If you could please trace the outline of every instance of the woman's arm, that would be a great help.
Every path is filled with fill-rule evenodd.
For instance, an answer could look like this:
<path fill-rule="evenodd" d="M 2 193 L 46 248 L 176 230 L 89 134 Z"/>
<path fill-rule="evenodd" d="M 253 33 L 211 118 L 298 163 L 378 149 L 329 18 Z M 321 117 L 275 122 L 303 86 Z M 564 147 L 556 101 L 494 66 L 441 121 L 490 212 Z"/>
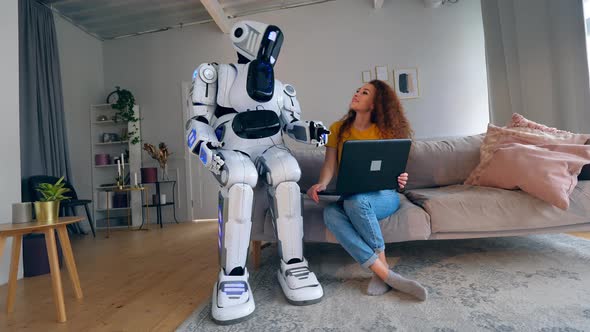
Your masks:
<path fill-rule="evenodd" d="M 319 202 L 318 192 L 325 190 L 330 181 L 335 174 L 337 169 L 337 149 L 332 147 L 326 147 L 325 159 L 321 169 L 318 183 L 312 186 L 307 192 L 308 196 L 317 203 Z"/>

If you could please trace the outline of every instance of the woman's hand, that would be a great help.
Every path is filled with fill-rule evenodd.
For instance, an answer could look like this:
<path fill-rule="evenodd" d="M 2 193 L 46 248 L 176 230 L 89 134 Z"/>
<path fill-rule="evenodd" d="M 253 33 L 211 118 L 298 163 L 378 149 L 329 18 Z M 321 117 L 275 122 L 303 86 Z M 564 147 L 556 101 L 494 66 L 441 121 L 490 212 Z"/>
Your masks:
<path fill-rule="evenodd" d="M 404 188 L 407 183 L 408 179 L 408 173 L 403 173 L 398 176 L 398 185 L 400 190 Z"/>
<path fill-rule="evenodd" d="M 307 194 L 314 202 L 319 203 L 319 198 L 317 193 L 325 190 L 326 189 L 326 185 L 319 183 L 314 185 L 308 189 Z"/>

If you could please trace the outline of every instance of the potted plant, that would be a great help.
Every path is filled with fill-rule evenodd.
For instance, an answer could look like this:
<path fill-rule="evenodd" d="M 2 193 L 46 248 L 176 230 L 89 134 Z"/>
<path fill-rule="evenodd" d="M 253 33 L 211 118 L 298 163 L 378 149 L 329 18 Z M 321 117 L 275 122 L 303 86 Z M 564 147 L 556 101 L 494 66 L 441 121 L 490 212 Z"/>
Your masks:
<path fill-rule="evenodd" d="M 64 195 L 71 190 L 65 187 L 64 178 L 63 176 L 54 184 L 46 183 L 42 183 L 35 189 L 42 194 L 42 198 L 38 201 L 34 202 L 34 205 L 37 221 L 53 222 L 58 220 L 60 201 L 71 198 Z"/>
<path fill-rule="evenodd" d="M 127 132 L 127 136 L 131 144 L 137 144 L 141 141 L 138 135 L 138 130 L 137 123 L 140 119 L 135 116 L 134 108 L 135 104 L 135 99 L 132 93 L 129 90 L 123 89 L 116 85 L 116 90 L 110 93 L 107 98 L 107 103 L 111 104 L 111 107 L 117 111 L 113 119 L 114 122 L 122 121 L 134 124 L 131 130 Z"/>

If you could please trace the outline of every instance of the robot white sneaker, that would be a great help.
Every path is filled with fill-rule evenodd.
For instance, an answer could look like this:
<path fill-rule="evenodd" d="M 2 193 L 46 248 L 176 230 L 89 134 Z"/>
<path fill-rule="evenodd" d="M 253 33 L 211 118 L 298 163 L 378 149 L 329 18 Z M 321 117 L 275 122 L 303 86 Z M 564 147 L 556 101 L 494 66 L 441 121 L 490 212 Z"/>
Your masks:
<path fill-rule="evenodd" d="M 323 295 L 323 288 L 319 283 L 314 273 L 309 270 L 308 263 L 304 258 L 304 261 L 299 263 L 287 264 L 281 260 L 281 265 L 278 271 L 278 279 L 284 294 L 288 302 L 294 305 L 307 305 L 320 302 Z"/>
<path fill-rule="evenodd" d="M 252 314 L 255 308 L 255 304 L 248 281 L 248 274 L 247 269 L 243 276 L 226 276 L 220 271 L 218 280 L 213 287 L 212 304 L 212 316 L 215 323 L 222 325 L 227 325 L 237 323 L 246 319 Z"/>

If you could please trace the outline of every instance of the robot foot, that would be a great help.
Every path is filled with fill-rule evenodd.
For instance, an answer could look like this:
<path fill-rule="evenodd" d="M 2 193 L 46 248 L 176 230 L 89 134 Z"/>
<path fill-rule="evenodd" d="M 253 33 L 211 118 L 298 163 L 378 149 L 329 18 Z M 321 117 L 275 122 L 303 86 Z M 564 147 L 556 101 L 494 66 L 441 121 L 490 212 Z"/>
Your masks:
<path fill-rule="evenodd" d="M 304 259 L 304 261 L 299 263 L 287 264 L 281 260 L 281 265 L 278 274 L 278 279 L 284 294 L 288 302 L 294 305 L 308 305 L 320 302 L 323 295 L 323 290 L 314 273 L 309 270 L 307 260 Z"/>
<path fill-rule="evenodd" d="M 220 270 L 218 281 L 213 287 L 212 304 L 212 317 L 214 322 L 220 325 L 228 325 L 240 322 L 249 318 L 255 309 L 255 304 L 248 281 L 248 272 L 246 268 L 244 275 L 240 276 L 227 276 Z"/>

